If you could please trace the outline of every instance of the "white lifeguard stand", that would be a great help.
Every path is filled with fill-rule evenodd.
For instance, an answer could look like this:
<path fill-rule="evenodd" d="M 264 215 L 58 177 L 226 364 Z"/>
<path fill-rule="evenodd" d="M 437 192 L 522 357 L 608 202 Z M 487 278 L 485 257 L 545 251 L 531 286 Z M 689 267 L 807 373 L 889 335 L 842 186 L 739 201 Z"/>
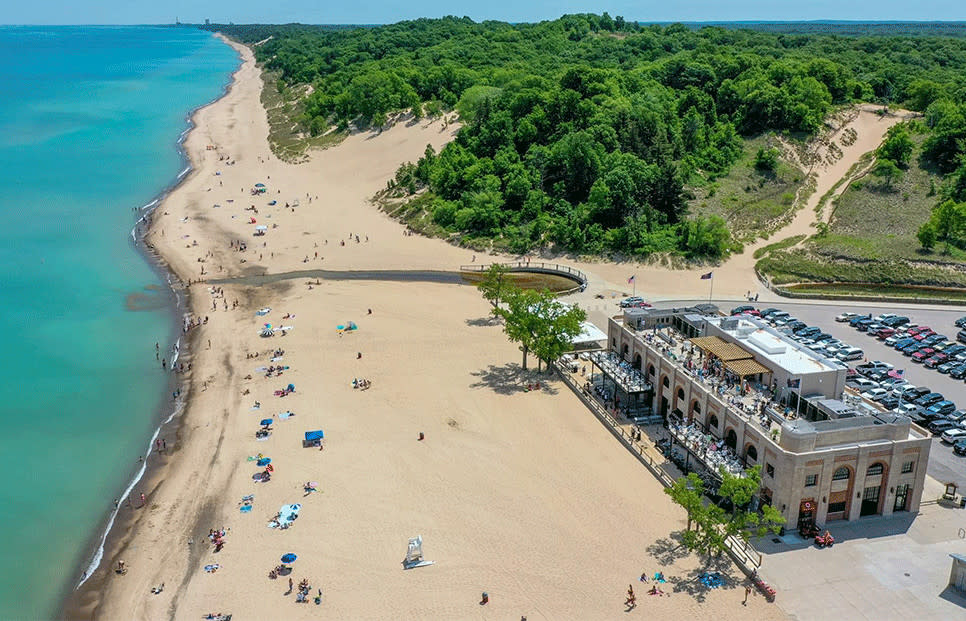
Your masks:
<path fill-rule="evenodd" d="M 420 534 L 415 537 L 409 539 L 407 552 L 405 560 L 403 561 L 404 569 L 408 569 L 426 566 L 434 564 L 434 561 L 428 561 L 423 559 L 422 544 L 422 539 Z"/>

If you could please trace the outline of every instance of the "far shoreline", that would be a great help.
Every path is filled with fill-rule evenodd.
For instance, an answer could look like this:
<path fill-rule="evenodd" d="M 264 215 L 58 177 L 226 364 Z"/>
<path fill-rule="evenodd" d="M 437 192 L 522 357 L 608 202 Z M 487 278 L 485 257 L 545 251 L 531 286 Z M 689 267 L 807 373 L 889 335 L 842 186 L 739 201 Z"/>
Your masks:
<path fill-rule="evenodd" d="M 105 560 L 123 552 L 133 536 L 141 516 L 137 513 L 122 516 L 121 508 L 139 483 L 143 489 L 152 490 L 162 483 L 171 459 L 158 460 L 154 447 L 154 438 L 161 437 L 166 430 L 169 437 L 180 437 L 192 391 L 191 375 L 180 375 L 168 370 L 169 379 L 153 415 L 156 427 L 147 445 L 143 472 L 139 473 L 142 465 L 140 461 L 132 470 L 119 494 L 127 490 L 131 491 L 119 497 L 118 509 L 108 509 L 96 526 L 76 563 L 75 579 L 63 586 L 57 617 L 64 619 L 90 618 L 100 603 L 105 579 L 111 574 L 94 575 L 103 568 Z M 187 127 L 177 136 L 176 147 L 182 165 L 177 176 L 144 205 L 137 208 L 139 216 L 131 230 L 131 245 L 167 287 L 166 311 L 169 315 L 169 352 L 177 355 L 171 362 L 192 359 L 197 340 L 195 332 L 182 333 L 180 321 L 191 307 L 191 290 L 165 257 L 146 241 L 154 224 L 152 216 L 171 194 L 191 178 L 199 169 L 184 146 L 188 137 L 197 130 L 199 113 L 227 96 L 237 81 L 237 75 L 244 63 L 238 44 L 219 32 L 209 34 L 235 50 L 237 64 L 217 97 L 190 110 L 186 115 Z M 168 399 L 176 391 L 181 391 L 177 399 Z M 176 444 L 173 453 L 168 453 L 166 457 L 177 453 L 180 447 Z"/>

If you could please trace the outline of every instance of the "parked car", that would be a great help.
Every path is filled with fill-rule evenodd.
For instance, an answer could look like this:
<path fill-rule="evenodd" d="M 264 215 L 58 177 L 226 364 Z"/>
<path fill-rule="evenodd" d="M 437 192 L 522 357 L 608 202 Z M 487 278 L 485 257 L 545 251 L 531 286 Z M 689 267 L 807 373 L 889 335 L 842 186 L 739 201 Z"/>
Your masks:
<path fill-rule="evenodd" d="M 953 360 L 951 361 L 947 361 L 937 366 L 936 369 L 940 374 L 948 374 L 954 369 L 961 364 L 959 361 Z"/>
<path fill-rule="evenodd" d="M 752 305 L 742 305 L 731 309 L 730 314 L 733 315 L 737 315 L 747 311 L 755 310 L 755 307 Z"/>
<path fill-rule="evenodd" d="M 633 296 L 624 299 L 620 303 L 620 307 L 625 308 L 635 307 L 640 303 L 644 302 L 643 298 L 637 296 Z"/>
<path fill-rule="evenodd" d="M 953 379 L 962 379 L 966 378 L 966 363 L 959 362 L 958 362 L 957 366 L 950 371 L 949 374 Z"/>
<path fill-rule="evenodd" d="M 956 410 L 956 406 L 952 401 L 946 400 L 942 400 L 931 405 L 926 408 L 926 413 L 931 414 L 935 413 L 944 416 L 950 414 Z"/>
<path fill-rule="evenodd" d="M 895 410 L 901 403 L 898 397 L 890 394 L 878 400 L 878 403 L 883 407 L 888 410 Z"/>
<path fill-rule="evenodd" d="M 887 377 L 879 385 L 892 391 L 898 395 L 907 387 L 911 385 L 904 379 Z"/>
<path fill-rule="evenodd" d="M 864 332 L 868 330 L 872 325 L 876 323 L 873 319 L 866 319 L 859 321 L 856 327 L 859 331 Z"/>
<path fill-rule="evenodd" d="M 966 438 L 966 429 L 956 427 L 945 431 L 941 436 L 941 441 L 947 443 L 953 444 L 958 441 Z"/>
<path fill-rule="evenodd" d="M 861 316 L 857 313 L 851 312 L 843 312 L 835 317 L 834 320 L 841 323 L 847 322 L 855 318 Z"/>
<path fill-rule="evenodd" d="M 894 336 L 887 339 L 886 344 L 889 345 L 889 339 L 895 339 L 892 344 L 895 349 L 900 350 L 905 347 L 909 345 L 914 344 L 918 341 L 911 337 L 898 337 Z"/>
<path fill-rule="evenodd" d="M 825 333 L 821 332 L 816 335 L 812 337 L 815 342 L 827 342 L 833 339 L 832 335 Z"/>
<path fill-rule="evenodd" d="M 883 341 L 895 334 L 895 329 L 888 327 L 883 327 L 878 330 L 875 334 L 876 338 Z"/>
<path fill-rule="evenodd" d="M 924 361 L 924 366 L 928 368 L 935 368 L 946 361 L 949 357 L 945 354 L 940 352 L 933 355 Z"/>
<path fill-rule="evenodd" d="M 821 333 L 821 328 L 814 326 L 805 326 L 793 331 L 796 335 L 805 337 L 806 338 L 812 338 L 816 335 Z"/>
<path fill-rule="evenodd" d="M 966 418 L 966 410 L 956 410 L 946 416 L 948 419 L 958 424 L 962 423 Z"/>
<path fill-rule="evenodd" d="M 892 328 L 907 324 L 910 322 L 910 318 L 903 316 L 895 316 L 882 319 L 882 323 Z"/>
<path fill-rule="evenodd" d="M 946 419 L 939 419 L 930 423 L 927 428 L 933 435 L 940 435 L 951 429 L 961 429 L 954 423 Z"/>
<path fill-rule="evenodd" d="M 912 358 L 913 362 L 921 363 L 922 362 L 937 352 L 932 348 L 927 346 L 920 349 L 912 354 Z"/>
<path fill-rule="evenodd" d="M 771 307 L 761 310 L 758 315 L 762 318 L 767 318 L 775 313 L 780 312 L 780 309 Z"/>
<path fill-rule="evenodd" d="M 935 392 L 931 392 L 922 396 L 915 400 L 916 404 L 926 407 L 943 400 L 944 396 L 940 393 Z"/>
<path fill-rule="evenodd" d="M 957 327 L 966 327 L 966 316 L 964 316 L 957 319 L 953 324 Z"/>
<path fill-rule="evenodd" d="M 960 439 L 955 442 L 953 446 L 953 450 L 955 454 L 960 455 L 966 455 L 966 439 Z"/>
<path fill-rule="evenodd" d="M 878 369 L 891 370 L 895 367 L 890 363 L 878 360 L 874 360 L 856 366 L 856 370 L 860 372 L 860 373 L 865 370 L 873 370 Z"/>
<path fill-rule="evenodd" d="M 855 347 L 849 347 L 841 350 L 836 354 L 836 358 L 845 362 L 852 360 L 860 359 L 864 357 L 864 351 Z"/>
<path fill-rule="evenodd" d="M 861 393 L 861 396 L 866 399 L 872 401 L 877 401 L 889 395 L 890 394 L 888 390 L 884 388 L 880 387 L 875 387 Z"/>
<path fill-rule="evenodd" d="M 902 391 L 902 398 L 906 401 L 913 403 L 921 397 L 927 394 L 931 393 L 931 389 L 922 385 L 921 387 L 910 387 Z"/>
<path fill-rule="evenodd" d="M 879 384 L 873 381 L 863 377 L 855 377 L 846 379 L 846 385 L 854 388 L 862 392 L 868 391 L 879 387 Z"/>
<path fill-rule="evenodd" d="M 908 356 L 912 355 L 919 350 L 926 347 L 920 343 L 916 342 L 902 348 L 901 351 L 904 355 Z"/>
<path fill-rule="evenodd" d="M 957 340 L 961 342 L 966 343 L 966 329 L 962 330 L 960 330 L 957 334 Z"/>

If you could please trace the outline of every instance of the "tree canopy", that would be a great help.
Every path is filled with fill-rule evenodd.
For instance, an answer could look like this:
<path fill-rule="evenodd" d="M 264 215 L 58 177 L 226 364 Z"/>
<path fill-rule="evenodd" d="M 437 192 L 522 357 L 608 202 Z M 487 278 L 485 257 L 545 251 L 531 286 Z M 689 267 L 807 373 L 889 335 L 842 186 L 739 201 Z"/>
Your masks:
<path fill-rule="evenodd" d="M 477 23 L 467 18 L 420 19 L 379 27 L 210 26 L 255 45 L 256 58 L 288 85 L 310 84 L 302 124 L 310 131 L 334 124 L 381 125 L 391 113 L 410 109 L 431 115 L 456 108 L 465 124 L 457 138 L 438 153 L 429 152 L 407 171 L 408 182 L 400 187 L 415 195 L 437 227 L 468 240 L 482 239 L 515 253 L 548 246 L 579 253 L 613 252 L 639 256 L 661 251 L 716 259 L 736 248 L 727 228 L 717 221 L 697 221 L 687 213 L 688 183 L 697 178 L 712 180 L 726 174 L 741 154 L 744 137 L 770 131 L 804 136 L 817 131 L 832 108 L 860 101 L 902 105 L 925 113 L 931 134 L 923 148 L 923 158 L 946 174 L 960 168 L 966 131 L 966 57 L 966 40 L 941 36 L 879 35 L 880 30 L 852 28 L 858 36 L 702 27 L 642 25 L 606 15 L 568 15 L 535 24 Z M 890 137 L 879 156 L 902 169 L 909 156 L 908 142 L 898 133 Z M 767 172 L 772 154 L 763 152 L 759 167 Z"/>

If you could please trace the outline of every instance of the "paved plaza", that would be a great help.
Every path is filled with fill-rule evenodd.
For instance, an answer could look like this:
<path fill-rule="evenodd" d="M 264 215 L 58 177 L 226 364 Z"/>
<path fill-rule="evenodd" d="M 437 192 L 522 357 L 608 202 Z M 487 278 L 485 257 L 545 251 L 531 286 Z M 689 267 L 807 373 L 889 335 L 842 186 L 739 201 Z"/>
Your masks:
<path fill-rule="evenodd" d="M 793 533 L 781 538 L 777 544 L 772 537 L 756 543 L 756 547 L 763 555 L 761 574 L 778 592 L 776 603 L 792 619 L 804 621 L 814 619 L 947 621 L 953 619 L 966 619 L 966 598 L 947 586 L 951 568 L 951 553 L 966 554 L 966 515 L 966 510 L 925 503 L 919 515 L 899 514 L 889 518 L 876 516 L 849 523 L 845 522 L 828 524 L 836 542 L 832 548 L 821 549 Z M 942 495 L 942 485 L 928 477 L 922 501 Z"/>

